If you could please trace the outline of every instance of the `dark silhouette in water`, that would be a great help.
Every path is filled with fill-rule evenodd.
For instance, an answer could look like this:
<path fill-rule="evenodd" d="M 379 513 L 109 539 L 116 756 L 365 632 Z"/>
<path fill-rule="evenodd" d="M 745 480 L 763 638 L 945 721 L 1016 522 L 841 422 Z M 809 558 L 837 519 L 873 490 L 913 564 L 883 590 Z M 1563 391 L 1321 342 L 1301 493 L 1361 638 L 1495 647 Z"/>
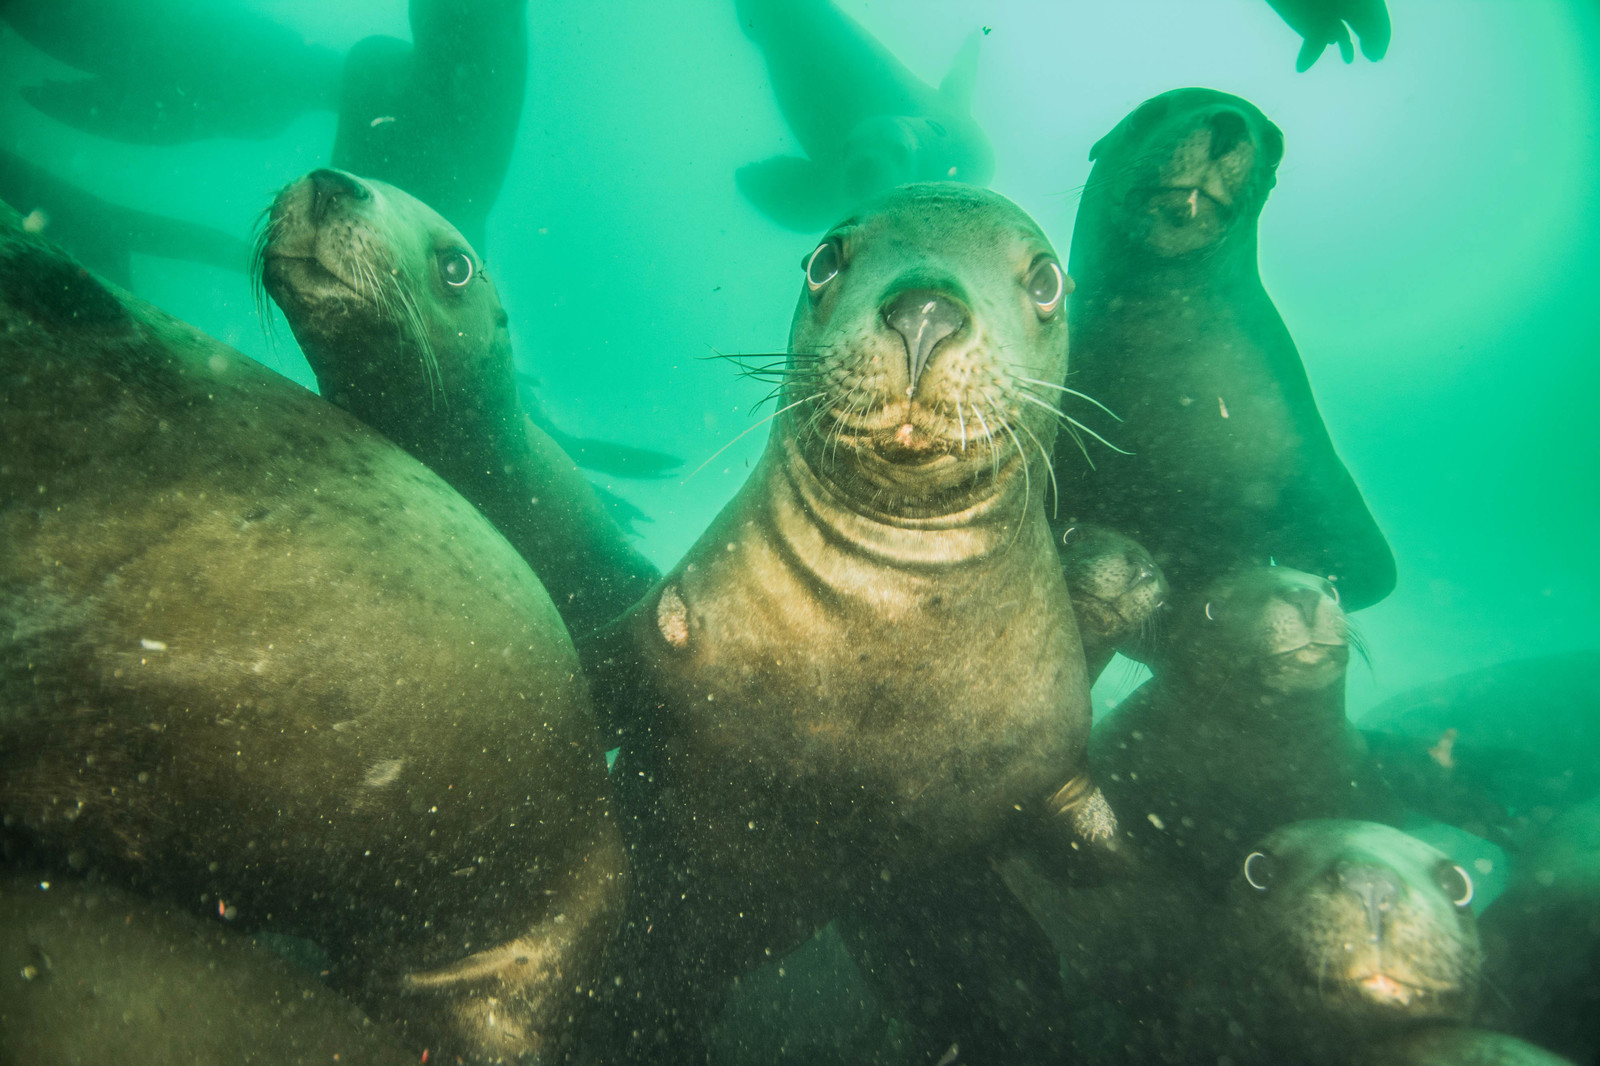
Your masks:
<path fill-rule="evenodd" d="M 1148 549 L 1172 586 L 1175 604 L 1192 599 L 1209 580 L 1238 566 L 1284 564 L 1334 581 L 1347 611 L 1369 606 L 1385 597 L 1396 582 L 1393 554 L 1328 436 L 1294 343 L 1260 280 L 1257 262 L 1257 220 L 1275 179 L 1284 144 L 1280 132 L 1249 102 L 1212 89 L 1174 89 L 1144 103 L 1092 148 L 1095 165 L 1079 207 L 1069 269 L 1078 285 L 1070 304 L 1072 348 L 1068 385 L 1108 407 L 1124 420 L 1106 433 L 1122 453 L 1089 444 L 1092 464 L 1066 433 L 1056 439 L 1056 469 L 1062 491 L 1061 526 L 1086 520 L 1124 533 Z"/>
<path fill-rule="evenodd" d="M 1267 0 L 1290 27 L 1304 38 L 1304 44 L 1297 58 L 1296 69 L 1302 73 L 1312 67 L 1330 43 L 1337 46 L 1345 63 L 1352 63 L 1354 53 L 1350 36 L 1352 29 L 1359 37 L 1362 54 L 1370 61 L 1379 61 L 1386 54 L 1392 32 L 1385 0 Z"/>
<path fill-rule="evenodd" d="M 978 53 L 978 35 L 969 36 L 937 91 L 916 77 L 877 40 L 827 0 L 736 0 L 741 28 L 763 51 L 779 109 L 809 158 L 778 156 L 740 168 L 736 176 L 740 190 L 758 209 L 782 226 L 813 233 L 844 216 L 852 206 L 876 194 L 909 182 L 954 180 L 984 186 L 993 174 L 993 156 L 987 137 L 969 115 Z"/>
<path fill-rule="evenodd" d="M 67 248 L 94 270 L 125 288 L 131 284 L 131 255 L 138 254 L 203 263 L 220 268 L 244 271 L 248 261 L 248 244 L 232 235 L 204 226 L 118 205 L 88 193 L 9 152 L 0 149 L 0 198 L 28 213 L 38 229 Z"/>

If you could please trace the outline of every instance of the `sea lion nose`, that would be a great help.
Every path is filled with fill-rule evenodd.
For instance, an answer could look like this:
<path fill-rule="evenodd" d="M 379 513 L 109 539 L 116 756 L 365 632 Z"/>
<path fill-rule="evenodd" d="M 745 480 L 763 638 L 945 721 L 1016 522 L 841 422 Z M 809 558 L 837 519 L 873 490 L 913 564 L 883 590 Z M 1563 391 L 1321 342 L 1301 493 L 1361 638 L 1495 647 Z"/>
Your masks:
<path fill-rule="evenodd" d="M 1205 121 L 1211 132 L 1210 157 L 1214 160 L 1224 156 L 1240 143 L 1248 138 L 1248 125 L 1244 116 L 1237 111 L 1230 108 L 1214 110 Z"/>
<path fill-rule="evenodd" d="M 1317 609 L 1325 597 L 1319 590 L 1307 588 L 1298 588 L 1283 591 L 1278 594 L 1280 598 L 1295 608 L 1307 628 L 1315 626 Z"/>
<path fill-rule="evenodd" d="M 887 326 L 902 336 L 909 359 L 909 386 L 913 388 L 938 344 L 966 326 L 967 315 L 963 306 L 950 296 L 928 289 L 900 292 L 883 305 L 882 314 Z"/>
<path fill-rule="evenodd" d="M 1340 887 L 1354 894 L 1361 902 L 1366 915 L 1370 942 L 1377 942 L 1382 938 L 1384 915 L 1391 910 L 1399 897 L 1400 887 L 1396 874 L 1390 868 L 1370 863 L 1341 863 L 1337 868 L 1337 880 Z"/>
<path fill-rule="evenodd" d="M 352 176 L 340 171 L 325 168 L 314 170 L 308 175 L 313 187 L 313 219 L 320 224 L 341 198 L 357 201 L 370 199 L 370 192 L 364 184 Z"/>

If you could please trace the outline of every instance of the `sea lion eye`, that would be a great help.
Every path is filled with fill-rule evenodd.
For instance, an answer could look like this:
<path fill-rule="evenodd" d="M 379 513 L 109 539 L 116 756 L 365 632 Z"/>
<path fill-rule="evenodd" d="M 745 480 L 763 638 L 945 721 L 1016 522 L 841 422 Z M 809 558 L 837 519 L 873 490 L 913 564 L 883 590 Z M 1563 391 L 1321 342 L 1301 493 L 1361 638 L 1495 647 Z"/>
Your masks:
<path fill-rule="evenodd" d="M 1457 908 L 1465 908 L 1470 904 L 1474 896 L 1474 888 L 1471 878 L 1462 866 L 1448 862 L 1438 864 L 1434 872 L 1435 882 Z"/>
<path fill-rule="evenodd" d="M 1243 873 L 1246 881 L 1252 888 L 1262 892 L 1267 891 L 1273 879 L 1275 864 L 1271 856 L 1263 852 L 1257 851 L 1249 854 L 1243 865 Z"/>
<path fill-rule="evenodd" d="M 806 260 L 804 266 L 808 288 L 814 294 L 818 292 L 839 273 L 842 266 L 842 258 L 841 249 L 837 240 L 830 238 L 818 246 Z"/>
<path fill-rule="evenodd" d="M 441 274 L 446 284 L 454 288 L 463 288 L 474 278 L 475 270 L 471 257 L 460 251 L 449 251 L 439 256 L 439 266 Z"/>
<path fill-rule="evenodd" d="M 1064 297 L 1070 290 L 1070 283 L 1053 257 L 1045 256 L 1036 261 L 1027 278 L 1025 286 L 1041 317 L 1050 317 L 1059 308 Z"/>

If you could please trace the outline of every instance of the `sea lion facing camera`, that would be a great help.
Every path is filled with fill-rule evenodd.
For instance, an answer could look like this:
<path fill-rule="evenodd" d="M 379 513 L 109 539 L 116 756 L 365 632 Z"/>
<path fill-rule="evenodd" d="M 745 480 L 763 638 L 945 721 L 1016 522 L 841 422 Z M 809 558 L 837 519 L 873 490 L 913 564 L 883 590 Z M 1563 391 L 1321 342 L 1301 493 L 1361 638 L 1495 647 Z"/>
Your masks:
<path fill-rule="evenodd" d="M 594 724 L 570 638 L 532 571 L 474 509 L 416 460 L 313 394 L 151 307 L 112 291 L 0 210 L 0 708 L 0 848 L 44 867 L 68 864 L 189 908 L 317 941 L 333 959 L 331 978 L 375 1016 L 404 1022 L 411 1041 L 493 1056 L 557 1047 L 613 936 L 625 887 L 625 864 Z"/>
<path fill-rule="evenodd" d="M 991 145 L 969 113 L 978 56 L 978 34 L 968 38 L 937 91 L 920 80 L 870 34 L 828 0 L 736 0 L 741 29 L 762 49 L 779 109 L 809 158 L 778 156 L 742 167 L 737 174 L 738 188 L 764 215 L 789 228 L 812 234 L 868 198 L 906 183 L 954 180 L 982 186 L 990 180 L 994 166 Z"/>
<path fill-rule="evenodd" d="M 1127 536 L 1102 527 L 1085 524 L 1065 528 L 1057 537 L 1057 548 L 1084 647 L 1086 667 L 1092 685 L 1117 651 L 1134 643 L 1146 644 L 1169 592 L 1164 576 L 1147 551 Z"/>
<path fill-rule="evenodd" d="M 333 170 L 317 170 L 279 193 L 259 244 L 260 276 L 266 289 L 282 308 L 315 373 L 323 396 L 389 437 L 441 475 L 491 521 L 538 573 L 572 632 L 583 634 L 621 613 L 649 588 L 657 572 L 628 542 L 571 459 L 528 418 L 519 399 L 505 312 L 482 262 L 456 229 L 425 204 L 394 187 Z"/>
<path fill-rule="evenodd" d="M 1284 821 L 1311 818 L 1398 819 L 1400 811 L 1366 765 L 1363 739 L 1346 719 L 1343 692 L 1351 637 L 1333 587 L 1325 580 L 1280 566 L 1242 571 L 1211 584 L 1204 605 L 1193 605 L 1173 620 L 1170 662 L 1094 728 L 1090 763 L 1130 836 L 1145 852 L 1214 883 L 1231 874 L 1234 851 Z"/>
<path fill-rule="evenodd" d="M 1067 357 L 1062 305 L 1068 286 L 1047 240 L 1029 217 L 997 194 L 950 183 L 898 188 L 834 228 L 804 260 L 805 280 L 794 319 L 780 411 L 758 468 L 683 561 L 638 605 L 583 649 L 598 700 L 633 720 L 616 767 L 643 885 L 628 927 L 647 1001 L 619 1001 L 621 1031 L 644 1033 L 633 1055 L 686 1053 L 651 1040 L 698 1041 L 698 1017 L 729 975 L 802 943 L 832 915 L 906 877 L 929 877 L 936 864 L 1044 823 L 1094 836 L 1110 832 L 1111 814 L 1082 773 L 1090 709 L 1080 643 L 1041 504 L 1053 414 L 1029 401 L 1031 382 L 1061 380 Z"/>
<path fill-rule="evenodd" d="M 1333 449 L 1293 341 L 1261 282 L 1257 262 L 1257 224 L 1283 152 L 1282 134 L 1252 104 L 1210 89 L 1179 89 L 1146 101 L 1092 148 L 1095 165 L 1083 194 L 1072 241 L 1070 272 L 1078 282 L 1070 317 L 1074 348 L 1072 386 L 1122 417 L 1113 441 L 1128 454 L 1097 450 L 1091 467 L 1064 438 L 1056 443 L 1066 523 L 1089 521 L 1122 531 L 1149 550 L 1181 600 L 1229 568 L 1278 562 L 1332 580 L 1350 611 L 1381 601 L 1396 582 L 1393 555 L 1349 473 Z"/>

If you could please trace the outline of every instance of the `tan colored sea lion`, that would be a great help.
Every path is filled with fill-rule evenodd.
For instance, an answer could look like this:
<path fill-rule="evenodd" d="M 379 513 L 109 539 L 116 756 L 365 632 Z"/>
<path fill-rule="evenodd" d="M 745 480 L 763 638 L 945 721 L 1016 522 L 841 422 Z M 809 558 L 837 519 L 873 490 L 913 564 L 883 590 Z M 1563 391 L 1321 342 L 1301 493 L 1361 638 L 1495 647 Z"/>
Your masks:
<path fill-rule="evenodd" d="M 156 309 L 113 291 L 21 225 L 9 208 L 0 212 L 0 739 L 0 845 L 46 867 L 67 864 L 194 910 L 313 939 L 331 955 L 333 980 L 377 1017 L 405 1021 L 410 1042 L 492 1056 L 555 1048 L 593 980 L 620 913 L 626 870 L 590 708 L 567 632 L 532 571 L 474 509 L 419 463 L 333 406 Z"/>
<path fill-rule="evenodd" d="M 1293 340 L 1260 280 L 1256 228 L 1283 153 L 1283 134 L 1248 101 L 1212 89 L 1176 89 L 1145 102 L 1096 144 L 1073 235 L 1070 267 L 1078 286 L 1070 308 L 1074 351 L 1072 388 L 1105 405 L 1123 420 L 1109 436 L 1122 452 L 1093 448 L 1092 466 L 1065 437 L 1056 441 L 1065 525 L 1086 521 L 1117 529 L 1148 549 L 1171 583 L 1175 606 L 1198 596 L 1206 583 L 1233 568 L 1277 562 L 1333 581 L 1350 612 L 1380 601 L 1395 585 L 1395 563 L 1388 544 L 1329 438 Z"/>
<path fill-rule="evenodd" d="M 259 1063 L 263 1066 L 412 1066 L 421 1055 L 327 986 L 221 922 L 203 920 L 176 907 L 108 886 L 55 876 L 10 874 L 0 882 L 0 1060 L 8 1064 L 117 1063 L 127 1066 L 236 1066 Z"/>
<path fill-rule="evenodd" d="M 1350 642 L 1348 625 L 1330 582 L 1284 567 L 1260 567 L 1213 581 L 1204 603 L 1191 605 L 1172 620 L 1169 663 L 1094 727 L 1090 761 L 1128 836 L 1145 854 L 1217 884 L 1233 874 L 1234 851 L 1285 821 L 1322 817 L 1397 821 L 1401 811 L 1367 765 L 1363 738 L 1345 718 L 1344 685 Z"/>
<path fill-rule="evenodd" d="M 481 260 L 457 230 L 426 205 L 390 185 L 323 168 L 286 187 L 276 199 L 259 244 L 259 278 L 284 312 L 316 375 L 321 393 L 422 460 L 479 509 L 535 569 L 573 633 L 583 634 L 618 615 L 650 588 L 657 570 L 630 545 L 572 459 L 529 419 L 519 398 L 505 312 Z"/>
<path fill-rule="evenodd" d="M 778 415 L 760 465 L 698 543 L 643 601 L 584 649 L 598 699 L 631 723 L 616 768 L 643 887 L 629 923 L 628 951 L 638 962 L 615 1006 L 630 1055 L 680 1060 L 729 976 L 800 944 L 832 916 L 908 879 L 937 877 L 940 864 L 1049 826 L 1058 843 L 1109 833 L 1111 814 L 1082 771 L 1090 708 L 1079 636 L 1041 503 L 1055 413 L 1042 390 L 1066 371 L 1065 278 L 1047 240 L 1029 217 L 999 195 L 951 183 L 903 186 L 834 228 L 806 258 Z"/>

